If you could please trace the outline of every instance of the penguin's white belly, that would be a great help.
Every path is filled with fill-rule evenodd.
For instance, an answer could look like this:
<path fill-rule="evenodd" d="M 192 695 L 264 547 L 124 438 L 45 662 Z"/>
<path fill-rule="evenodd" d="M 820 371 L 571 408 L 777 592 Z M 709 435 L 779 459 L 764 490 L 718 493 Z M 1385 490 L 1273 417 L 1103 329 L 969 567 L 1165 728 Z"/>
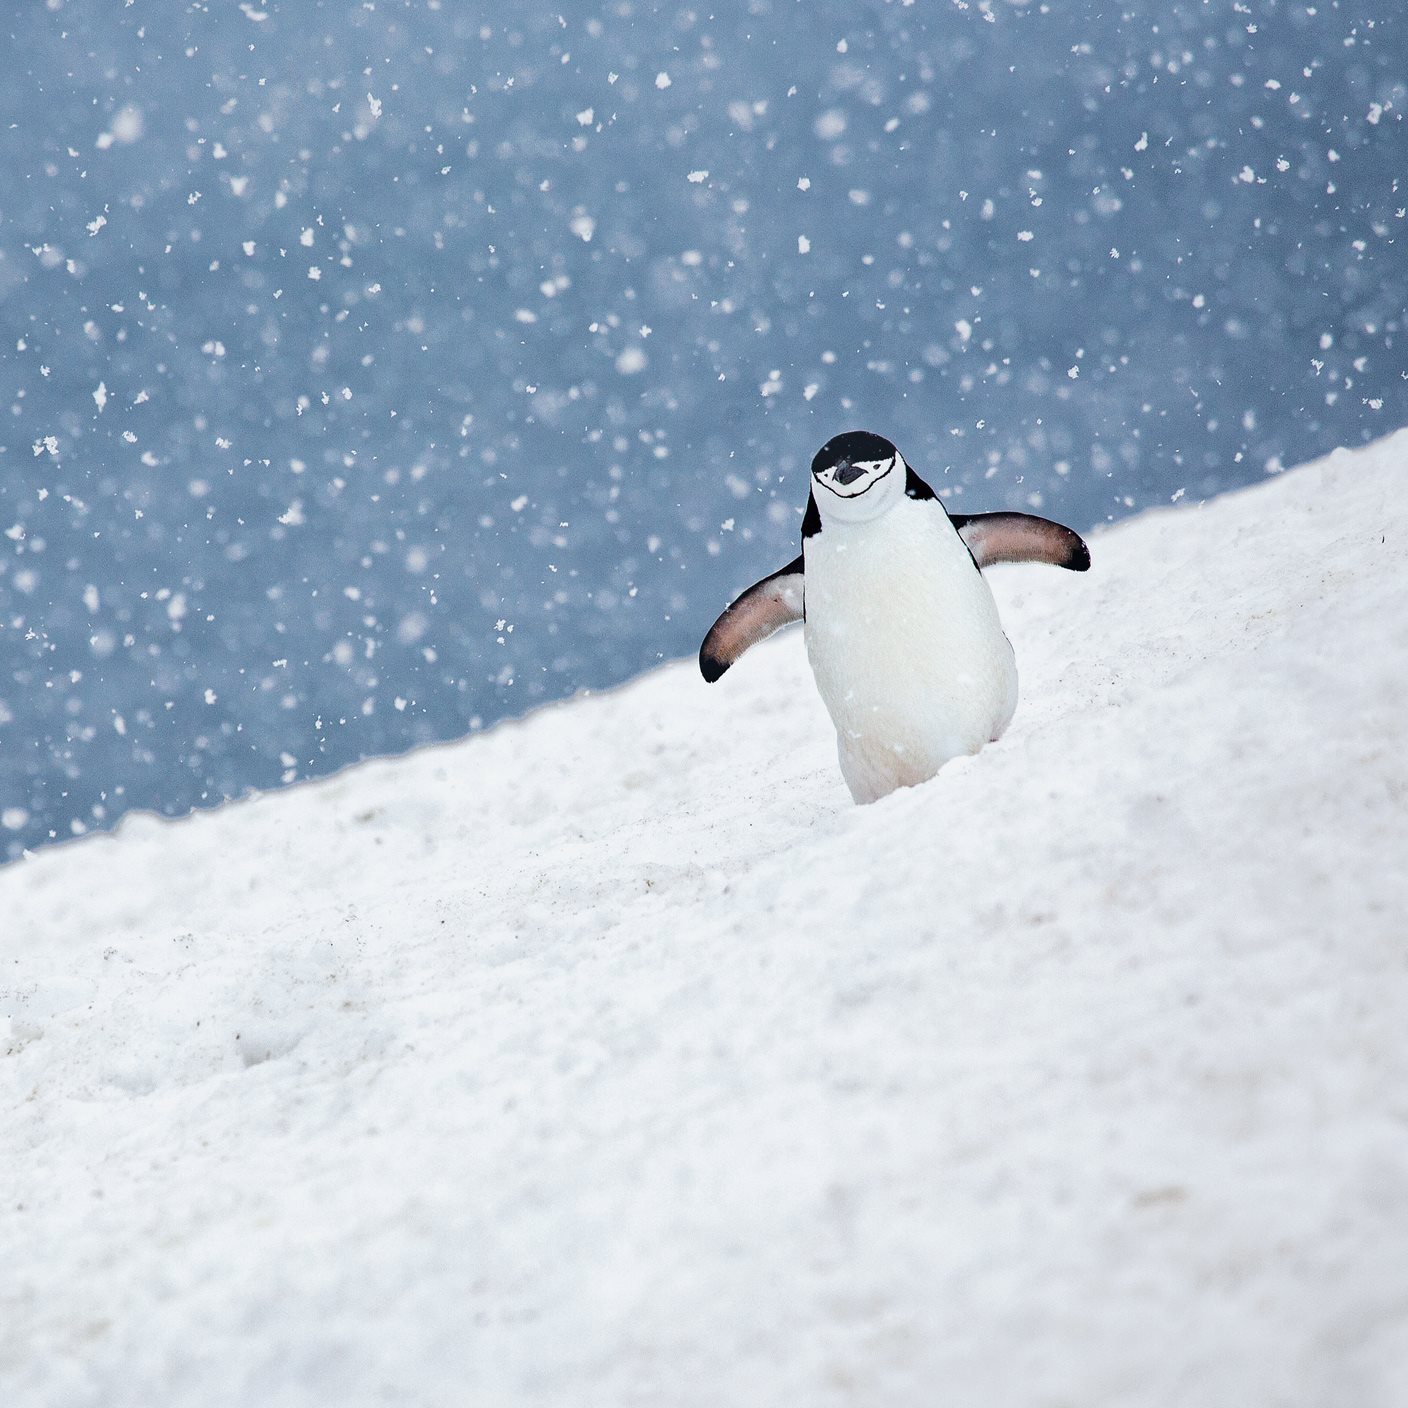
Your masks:
<path fill-rule="evenodd" d="M 995 600 L 959 536 L 936 502 L 906 500 L 876 520 L 857 524 L 831 524 L 804 542 L 805 641 L 818 689 L 836 727 L 842 772 L 857 802 L 871 802 L 895 789 L 928 780 L 952 757 L 973 753 L 1003 733 L 1018 700 L 1014 653 L 1003 632 Z"/>

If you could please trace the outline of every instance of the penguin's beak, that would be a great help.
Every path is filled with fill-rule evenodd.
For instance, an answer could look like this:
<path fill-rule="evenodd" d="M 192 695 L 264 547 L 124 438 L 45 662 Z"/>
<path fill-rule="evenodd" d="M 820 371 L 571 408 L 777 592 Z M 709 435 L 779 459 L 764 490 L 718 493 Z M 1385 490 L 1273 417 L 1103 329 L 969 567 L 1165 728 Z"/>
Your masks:
<path fill-rule="evenodd" d="M 897 454 L 886 460 L 852 460 L 843 458 L 833 465 L 812 473 L 817 481 L 836 496 L 845 499 L 853 499 L 870 492 L 876 483 L 886 478 L 897 465 L 902 463 Z"/>

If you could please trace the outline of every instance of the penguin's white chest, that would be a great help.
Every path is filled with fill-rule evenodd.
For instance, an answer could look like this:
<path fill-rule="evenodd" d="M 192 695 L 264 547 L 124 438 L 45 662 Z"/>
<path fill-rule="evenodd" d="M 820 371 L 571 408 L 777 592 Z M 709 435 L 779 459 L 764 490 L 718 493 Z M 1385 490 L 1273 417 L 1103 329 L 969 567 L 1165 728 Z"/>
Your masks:
<path fill-rule="evenodd" d="M 818 689 L 837 729 L 841 769 L 856 801 L 866 802 L 930 778 L 952 757 L 973 753 L 1002 733 L 1016 708 L 1017 690 L 1015 661 L 990 590 L 939 504 L 906 499 L 876 519 L 859 524 L 831 523 L 804 542 L 805 641 Z"/>

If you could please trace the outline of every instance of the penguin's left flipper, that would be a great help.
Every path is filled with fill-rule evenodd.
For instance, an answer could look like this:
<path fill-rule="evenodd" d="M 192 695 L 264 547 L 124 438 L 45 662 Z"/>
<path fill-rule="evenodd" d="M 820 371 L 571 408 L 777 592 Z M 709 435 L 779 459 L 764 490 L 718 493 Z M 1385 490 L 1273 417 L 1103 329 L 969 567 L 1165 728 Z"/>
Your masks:
<path fill-rule="evenodd" d="M 1081 537 L 1069 528 L 1037 516 L 1008 512 L 972 515 L 952 515 L 952 521 L 980 569 L 1001 562 L 1042 562 L 1076 571 L 1087 571 L 1091 563 L 1089 551 Z"/>
<path fill-rule="evenodd" d="M 713 684 L 748 649 L 784 626 L 803 617 L 803 558 L 799 556 L 783 568 L 748 588 L 718 618 L 704 639 L 699 654 L 699 664 L 704 680 Z"/>

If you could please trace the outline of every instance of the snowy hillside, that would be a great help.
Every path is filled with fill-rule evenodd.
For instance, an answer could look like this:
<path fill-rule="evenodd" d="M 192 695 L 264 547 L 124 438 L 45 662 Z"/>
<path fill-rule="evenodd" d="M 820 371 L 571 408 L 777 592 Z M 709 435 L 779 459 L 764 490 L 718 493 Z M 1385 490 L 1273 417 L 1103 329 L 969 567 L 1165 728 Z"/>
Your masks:
<path fill-rule="evenodd" d="M 1408 421 L 1403 345 L 1408 294 L 1408 23 L 1404 0 L 1058 0 L 757 0 L 711 7 L 681 0 L 501 4 L 500 0 L 13 0 L 0 7 L 0 308 L 0 860 L 152 808 L 176 814 L 465 733 L 678 657 L 756 559 L 792 556 L 801 479 L 816 447 L 847 426 L 882 429 L 957 506 L 1033 510 L 1085 527 L 1186 494 L 1204 499 L 1340 445 L 1361 445 Z"/>
<path fill-rule="evenodd" d="M 1025 696 L 1004 742 L 868 809 L 850 805 L 795 632 L 756 650 L 712 689 L 683 661 L 607 697 L 575 701 L 474 739 L 170 824 L 145 818 L 0 870 L 4 1111 L 0 1147 L 0 1401 L 12 1408 L 373 1404 L 1392 1405 L 1408 1379 L 1408 730 L 1401 691 L 1408 672 L 1408 432 L 1216 502 L 1148 514 L 1092 539 L 1093 571 L 994 570 Z"/>

